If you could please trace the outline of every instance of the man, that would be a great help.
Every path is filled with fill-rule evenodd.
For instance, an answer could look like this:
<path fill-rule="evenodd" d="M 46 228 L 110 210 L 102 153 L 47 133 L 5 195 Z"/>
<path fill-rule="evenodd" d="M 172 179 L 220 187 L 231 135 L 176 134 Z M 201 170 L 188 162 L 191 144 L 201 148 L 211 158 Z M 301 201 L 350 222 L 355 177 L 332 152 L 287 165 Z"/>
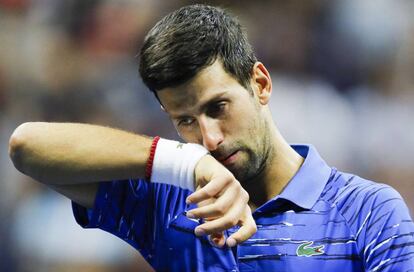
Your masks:
<path fill-rule="evenodd" d="M 312 146 L 289 146 L 274 125 L 268 106 L 272 88 L 270 76 L 264 65 L 257 60 L 238 22 L 221 9 L 203 5 L 192 5 L 175 11 L 159 21 L 147 35 L 140 56 L 140 72 L 143 80 L 169 115 L 181 137 L 191 145 L 157 138 L 153 139 L 109 128 L 83 124 L 27 123 L 17 128 L 10 140 L 10 156 L 18 169 L 72 199 L 76 220 L 84 227 L 100 228 L 117 236 L 134 246 L 157 271 L 412 271 L 414 267 L 414 227 L 407 208 L 399 194 L 389 186 L 372 182 L 327 166 Z"/>

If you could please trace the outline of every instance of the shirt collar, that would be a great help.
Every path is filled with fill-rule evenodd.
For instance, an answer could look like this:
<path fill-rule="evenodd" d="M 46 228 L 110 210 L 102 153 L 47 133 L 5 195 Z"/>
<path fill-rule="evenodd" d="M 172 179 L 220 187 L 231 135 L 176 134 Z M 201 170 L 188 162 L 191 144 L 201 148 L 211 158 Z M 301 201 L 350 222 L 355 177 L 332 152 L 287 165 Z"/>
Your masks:
<path fill-rule="evenodd" d="M 292 145 L 293 149 L 304 158 L 304 162 L 297 172 L 289 182 L 282 192 L 258 208 L 255 212 L 262 213 L 279 207 L 288 203 L 290 203 L 307 210 L 311 209 L 319 198 L 331 174 L 331 169 L 320 156 L 315 148 L 311 145 Z"/>

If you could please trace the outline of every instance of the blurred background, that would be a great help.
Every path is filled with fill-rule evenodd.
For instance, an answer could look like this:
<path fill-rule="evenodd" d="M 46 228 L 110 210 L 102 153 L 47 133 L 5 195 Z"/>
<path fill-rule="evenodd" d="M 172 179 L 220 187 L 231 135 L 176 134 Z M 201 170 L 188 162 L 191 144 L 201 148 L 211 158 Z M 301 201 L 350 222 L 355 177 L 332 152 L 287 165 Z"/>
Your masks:
<path fill-rule="evenodd" d="M 111 126 L 140 133 L 178 139 L 172 126 L 152 95 L 143 85 L 138 74 L 136 54 L 148 29 L 166 13 L 195 1 L 125 0 L 0 0 L 0 242 L 1 248 L 0 271 L 151 271 L 140 256 L 125 243 L 101 231 L 81 229 L 74 221 L 69 200 L 54 193 L 16 171 L 8 158 L 8 138 L 21 122 L 43 121 L 85 122 Z M 270 70 L 274 86 L 271 108 L 276 123 L 289 142 L 313 143 L 329 164 L 342 170 L 392 185 L 403 195 L 413 214 L 414 207 L 414 64 L 414 1 L 408 0 L 302 0 L 234 1 L 203 1 L 225 7 L 238 17 L 247 30 L 258 57 Z"/>

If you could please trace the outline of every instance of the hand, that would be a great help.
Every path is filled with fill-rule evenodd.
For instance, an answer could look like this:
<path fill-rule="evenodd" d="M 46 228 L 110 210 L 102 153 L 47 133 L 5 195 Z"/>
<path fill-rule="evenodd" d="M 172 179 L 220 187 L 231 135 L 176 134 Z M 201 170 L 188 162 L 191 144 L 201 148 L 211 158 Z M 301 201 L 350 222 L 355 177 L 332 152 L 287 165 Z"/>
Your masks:
<path fill-rule="evenodd" d="M 221 248 L 226 243 L 230 248 L 245 241 L 257 231 L 256 225 L 251 213 L 251 209 L 248 205 L 249 195 L 235 178 L 232 173 L 211 156 L 206 154 L 197 164 L 195 170 L 195 177 L 197 190 L 187 198 L 187 203 L 197 203 L 199 207 L 187 212 L 187 216 L 194 218 L 202 218 L 207 221 L 195 229 L 195 234 L 199 236 L 207 234 L 211 234 L 211 241 Z M 236 225 L 240 225 L 240 229 L 225 240 L 222 232 Z"/>

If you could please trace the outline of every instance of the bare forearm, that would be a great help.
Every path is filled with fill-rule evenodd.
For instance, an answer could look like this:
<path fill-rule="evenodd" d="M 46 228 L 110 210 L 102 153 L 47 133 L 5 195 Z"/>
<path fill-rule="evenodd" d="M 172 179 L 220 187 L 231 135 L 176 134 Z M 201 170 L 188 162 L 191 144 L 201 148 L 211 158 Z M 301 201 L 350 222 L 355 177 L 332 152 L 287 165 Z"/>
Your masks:
<path fill-rule="evenodd" d="M 39 181 L 50 184 L 72 184 L 121 179 L 144 177 L 145 167 L 151 144 L 151 138 L 111 128 L 87 124 L 63 123 L 52 123 L 34 122 L 23 124 L 16 129 L 10 139 L 9 153 L 17 169 Z"/>

